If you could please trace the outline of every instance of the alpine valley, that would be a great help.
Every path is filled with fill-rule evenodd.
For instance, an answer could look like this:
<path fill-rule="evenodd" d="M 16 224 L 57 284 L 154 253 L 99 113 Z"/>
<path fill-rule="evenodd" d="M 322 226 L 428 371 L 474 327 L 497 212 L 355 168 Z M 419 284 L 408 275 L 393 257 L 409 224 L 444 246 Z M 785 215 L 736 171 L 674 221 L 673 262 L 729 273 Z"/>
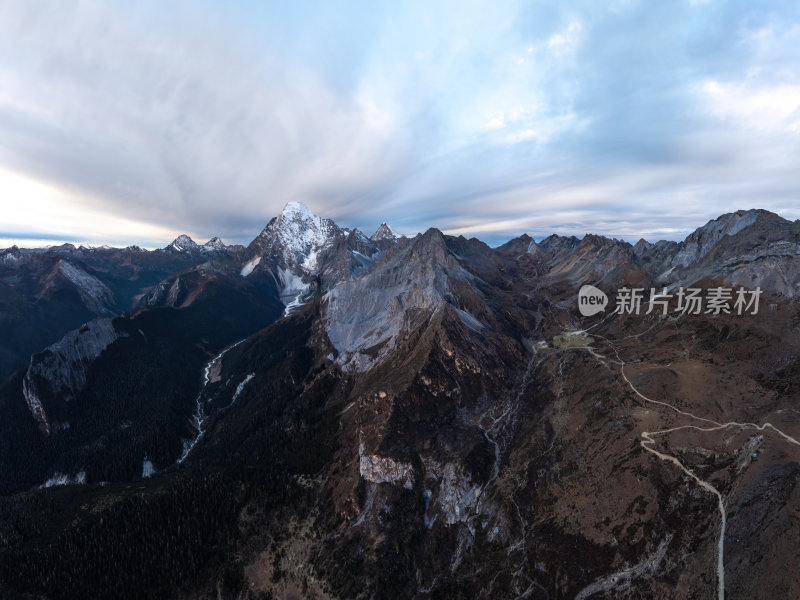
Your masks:
<path fill-rule="evenodd" d="M 228 246 L 215 237 L 202 246 L 182 235 L 165 249 L 60 247 L 0 250 L 0 594 L 3 598 L 346 599 L 374 598 L 553 599 L 709 599 L 800 598 L 800 223 L 762 210 L 737 211 L 712 220 L 680 242 L 630 243 L 600 236 L 517 238 L 497 248 L 432 229 L 408 239 L 383 224 L 371 237 L 317 216 L 302 203 L 291 203 L 246 246 Z M 757 311 L 683 311 L 645 310 L 654 293 L 674 293 L 682 287 L 762 290 Z M 588 283 L 610 295 L 607 310 L 586 318 L 579 313 L 578 290 Z M 645 290 L 641 313 L 614 311 L 622 287 Z"/>

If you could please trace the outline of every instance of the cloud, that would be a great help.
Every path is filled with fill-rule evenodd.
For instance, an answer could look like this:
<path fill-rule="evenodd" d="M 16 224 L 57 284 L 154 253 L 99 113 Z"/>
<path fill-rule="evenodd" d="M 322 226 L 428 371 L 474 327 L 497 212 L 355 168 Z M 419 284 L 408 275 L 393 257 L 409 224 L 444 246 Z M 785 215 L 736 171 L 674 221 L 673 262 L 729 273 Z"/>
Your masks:
<path fill-rule="evenodd" d="M 563 56 L 575 52 L 576 47 L 580 40 L 580 33 L 582 29 L 581 23 L 577 21 L 571 21 L 564 31 L 552 35 L 547 41 L 547 47 L 557 56 Z"/>
<path fill-rule="evenodd" d="M 5 247 L 15 244 L 24 246 L 70 242 L 91 245 L 113 244 L 123 246 L 132 244 L 130 233 L 136 231 L 137 243 L 146 247 L 163 246 L 162 240 L 171 238 L 172 232 L 167 228 L 131 217 L 115 216 L 103 208 L 97 210 L 87 207 L 79 211 L 74 208 L 84 200 L 61 189 L 11 171 L 0 169 L 0 188 L 10 201 L 4 203 L 0 237 Z M 14 201 L 23 197 L 26 201 Z"/>
<path fill-rule="evenodd" d="M 676 238 L 723 212 L 756 206 L 799 218 L 797 166 L 800 89 L 800 6 L 775 0 L 766 4 L 598 2 L 556 3 L 413 3 L 360 6 L 344 3 L 169 3 L 86 2 L 11 3 L 0 14 L 0 191 L 24 205 L 3 232 L 115 241 L 155 245 L 185 231 L 203 240 L 212 235 L 246 243 L 287 201 L 304 200 L 319 213 L 371 232 L 383 219 L 408 234 L 435 226 L 496 241 L 521 233 L 563 232 Z M 47 187 L 13 186 L 13 177 Z"/>
<path fill-rule="evenodd" d="M 770 133 L 800 135 L 800 85 L 787 85 L 783 84 L 763 86 L 751 86 L 746 82 L 721 84 L 713 79 L 702 85 L 701 90 L 705 100 L 709 106 L 709 110 L 722 120 L 743 128 Z"/>
<path fill-rule="evenodd" d="M 163 16 L 142 14 L 138 23 L 127 11 L 100 3 L 54 3 L 46 8 L 22 4 L 2 16 L 0 52 L 6 58 L 0 67 L 4 93 L 0 100 L 0 160 L 8 167 L 66 190 L 79 210 L 102 210 L 119 217 L 132 217 L 179 229 L 220 229 L 234 233 L 266 220 L 289 201 L 364 193 L 402 163 L 407 149 L 377 100 L 371 104 L 366 94 L 355 97 L 336 93 L 319 74 L 285 56 L 237 39 L 236 32 L 214 26 L 210 16 L 181 9 L 153 31 L 146 27 Z"/>

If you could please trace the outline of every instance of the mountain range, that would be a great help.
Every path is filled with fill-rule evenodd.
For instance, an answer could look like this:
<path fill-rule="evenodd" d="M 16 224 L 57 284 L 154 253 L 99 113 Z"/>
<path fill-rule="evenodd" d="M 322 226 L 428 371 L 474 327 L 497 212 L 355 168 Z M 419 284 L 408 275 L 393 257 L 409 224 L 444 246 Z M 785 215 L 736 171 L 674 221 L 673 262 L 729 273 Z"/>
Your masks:
<path fill-rule="evenodd" d="M 303 203 L 290 203 L 246 246 L 227 246 L 217 237 L 202 245 L 182 235 L 164 249 L 60 247 L 0 250 L 0 518 L 0 592 L 15 598 L 753 598 L 800 596 L 800 557 L 794 547 L 800 533 L 800 352 L 800 224 L 763 210 L 735 211 L 708 222 L 680 242 L 626 242 L 597 235 L 518 237 L 498 247 L 431 229 L 413 237 L 399 236 L 384 222 L 371 237 L 316 215 Z M 614 312 L 622 289 L 642 289 L 644 303 L 683 288 L 761 291 L 759 309 L 747 315 L 727 310 Z M 587 318 L 578 311 L 578 290 L 592 284 L 610 296 L 608 310 Z"/>

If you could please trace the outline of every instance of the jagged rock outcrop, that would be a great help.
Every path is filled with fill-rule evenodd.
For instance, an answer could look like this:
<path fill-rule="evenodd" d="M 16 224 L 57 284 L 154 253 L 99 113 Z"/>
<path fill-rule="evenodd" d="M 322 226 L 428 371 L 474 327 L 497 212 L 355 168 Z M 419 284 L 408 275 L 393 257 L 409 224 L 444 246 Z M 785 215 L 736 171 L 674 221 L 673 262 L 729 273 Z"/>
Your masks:
<path fill-rule="evenodd" d="M 240 250 L 242 246 L 228 246 L 218 237 L 213 237 L 203 244 L 197 244 L 189 235 L 182 234 L 177 237 L 166 247 L 160 251 L 170 254 L 175 254 L 192 255 L 200 257 L 204 255 L 221 256 L 234 254 Z"/>
<path fill-rule="evenodd" d="M 561 236 L 557 234 L 551 234 L 545 238 L 538 244 L 540 248 L 552 256 L 556 257 L 560 254 L 566 252 L 570 252 L 579 245 L 580 239 L 574 236 Z"/>
<path fill-rule="evenodd" d="M 376 244 L 371 242 L 361 231 L 355 229 L 342 231 L 347 235 L 339 238 L 331 245 L 318 274 L 322 290 L 326 290 L 331 288 L 341 281 L 358 277 L 365 269 L 369 268 L 380 255 L 380 251 Z"/>
<path fill-rule="evenodd" d="M 186 234 L 182 234 L 177 237 L 167 246 L 154 252 L 161 252 L 171 255 L 193 256 L 201 259 L 205 257 L 216 258 L 238 254 L 243 248 L 240 246 L 228 246 L 219 238 L 214 236 L 204 244 L 199 244 Z"/>
<path fill-rule="evenodd" d="M 543 252 L 543 251 L 537 244 L 533 238 L 526 234 L 525 234 L 513 239 L 498 247 L 496 251 L 512 256 L 519 257 L 520 255 L 527 254 L 534 256 Z"/>
<path fill-rule="evenodd" d="M 393 242 L 399 237 L 385 221 L 379 227 L 373 234 L 369 239 L 374 242 L 379 242 L 386 241 Z"/>
<path fill-rule="evenodd" d="M 85 324 L 79 329 L 68 333 L 58 342 L 31 357 L 31 361 L 23 380 L 23 395 L 30 411 L 43 433 L 51 434 L 51 424 L 48 420 L 46 405 L 51 402 L 70 402 L 83 389 L 88 371 L 92 364 L 109 345 L 118 339 L 127 335 L 116 330 L 112 319 L 98 319 Z"/>
<path fill-rule="evenodd" d="M 177 275 L 161 282 L 140 299 L 140 306 L 160 306 L 179 307 L 185 301 L 188 291 L 188 287 L 185 276 Z"/>
<path fill-rule="evenodd" d="M 645 238 L 640 238 L 637 243 L 633 247 L 633 252 L 636 256 L 640 256 L 648 250 L 653 247 L 653 244 L 644 239 Z"/>
<path fill-rule="evenodd" d="M 399 240 L 403 238 L 403 236 L 399 236 L 387 223 L 383 222 L 369 239 L 376 247 L 383 251 L 387 251 L 397 244 Z"/>
<path fill-rule="evenodd" d="M 749 226 L 754 225 L 763 211 L 749 210 L 726 214 L 710 221 L 704 226 L 697 229 L 685 239 L 680 248 L 669 261 L 670 266 L 677 266 L 686 267 L 701 260 L 714 250 L 718 243 L 726 236 L 733 236 Z"/>
<path fill-rule="evenodd" d="M 466 521 L 468 517 L 475 513 L 481 493 L 481 486 L 473 481 L 469 474 L 465 472 L 461 464 L 452 462 L 442 465 L 436 461 L 426 457 L 423 461 L 426 479 L 436 483 L 432 488 L 430 495 L 443 518 L 443 522 L 448 525 Z"/>

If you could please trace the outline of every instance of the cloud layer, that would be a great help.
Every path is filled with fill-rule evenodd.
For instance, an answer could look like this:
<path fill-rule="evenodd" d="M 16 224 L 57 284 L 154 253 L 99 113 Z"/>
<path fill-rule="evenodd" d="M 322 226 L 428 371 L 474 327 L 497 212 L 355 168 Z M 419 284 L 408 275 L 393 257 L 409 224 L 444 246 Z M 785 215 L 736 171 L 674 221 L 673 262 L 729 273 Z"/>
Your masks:
<path fill-rule="evenodd" d="M 623 0 L 606 3 L 400 3 L 356 6 L 352 3 L 206 3 L 12 2 L 0 9 L 0 192 L 4 203 L 0 239 L 41 238 L 155 246 L 185 231 L 203 240 L 217 234 L 229 241 L 247 242 L 287 201 L 304 200 L 318 213 L 370 232 L 383 219 L 407 234 L 433 227 L 496 242 L 526 232 L 536 235 L 594 232 L 634 239 L 680 238 L 709 219 L 738 208 L 766 207 L 788 218 L 800 218 L 800 10 L 796 3 L 649 3 Z"/>

